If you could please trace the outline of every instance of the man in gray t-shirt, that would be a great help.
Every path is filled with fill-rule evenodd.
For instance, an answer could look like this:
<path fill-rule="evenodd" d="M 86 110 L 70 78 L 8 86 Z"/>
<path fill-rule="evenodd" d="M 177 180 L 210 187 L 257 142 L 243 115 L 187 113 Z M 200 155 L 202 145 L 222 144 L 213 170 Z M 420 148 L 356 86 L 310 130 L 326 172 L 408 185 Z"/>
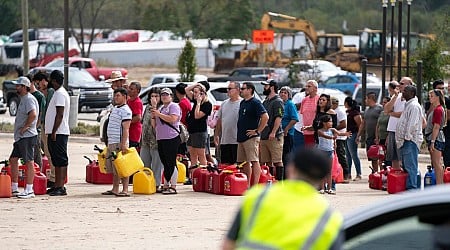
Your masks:
<path fill-rule="evenodd" d="M 366 151 L 373 145 L 379 143 L 375 141 L 375 134 L 377 122 L 379 116 L 383 110 L 382 106 L 376 102 L 377 98 L 376 94 L 373 92 L 369 92 L 366 97 L 365 101 L 368 106 L 364 113 L 364 118 L 359 129 L 358 136 L 359 139 L 362 134 L 365 130 L 366 142 Z M 368 159 L 372 161 L 372 168 L 376 171 L 378 171 L 378 159 Z"/>
<path fill-rule="evenodd" d="M 33 187 L 34 175 L 34 148 L 37 141 L 38 134 L 36 126 L 39 112 L 39 107 L 37 99 L 29 93 L 31 84 L 28 78 L 24 77 L 20 77 L 15 83 L 17 92 L 21 97 L 15 120 L 14 131 L 14 139 L 13 150 L 9 160 L 11 168 L 12 186 L 12 192 L 13 196 L 17 196 L 19 198 L 32 198 L 35 196 Z M 19 176 L 18 161 L 21 157 L 27 166 L 26 177 L 26 184 L 24 192 L 19 193 L 18 188 Z"/>
<path fill-rule="evenodd" d="M 237 125 L 239 114 L 240 103 L 242 99 L 240 96 L 239 84 L 235 82 L 230 82 L 228 86 L 227 91 L 229 98 L 222 103 L 220 108 L 218 112 L 218 119 L 215 130 L 214 135 L 214 140 L 216 147 L 219 146 L 220 150 L 220 162 L 226 164 L 232 164 L 236 163 L 237 159 L 237 149 L 238 145 L 237 138 Z"/>

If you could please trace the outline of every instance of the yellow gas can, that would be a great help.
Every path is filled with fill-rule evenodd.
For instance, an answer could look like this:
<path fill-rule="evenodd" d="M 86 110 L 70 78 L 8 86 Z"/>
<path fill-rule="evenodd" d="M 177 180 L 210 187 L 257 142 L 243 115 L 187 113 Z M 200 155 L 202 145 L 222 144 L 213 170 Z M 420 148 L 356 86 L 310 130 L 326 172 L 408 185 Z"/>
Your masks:
<path fill-rule="evenodd" d="M 134 147 L 128 148 L 128 150 L 124 155 L 121 150 L 117 153 L 117 157 L 114 160 L 115 166 L 119 177 L 122 178 L 128 177 L 140 170 L 144 169 L 144 164 L 139 155 L 137 151 Z"/>
<path fill-rule="evenodd" d="M 97 154 L 98 158 L 98 163 L 100 172 L 104 174 L 106 174 L 106 163 L 107 151 L 107 147 L 105 147 L 101 152 Z"/>
<path fill-rule="evenodd" d="M 184 164 L 177 160 L 176 162 L 177 166 L 178 174 L 177 183 L 184 183 L 186 179 L 186 166 Z"/>
<path fill-rule="evenodd" d="M 133 177 L 133 193 L 138 194 L 151 194 L 156 193 L 156 183 L 152 170 L 148 168 L 144 168 L 144 169 L 138 171 Z"/>

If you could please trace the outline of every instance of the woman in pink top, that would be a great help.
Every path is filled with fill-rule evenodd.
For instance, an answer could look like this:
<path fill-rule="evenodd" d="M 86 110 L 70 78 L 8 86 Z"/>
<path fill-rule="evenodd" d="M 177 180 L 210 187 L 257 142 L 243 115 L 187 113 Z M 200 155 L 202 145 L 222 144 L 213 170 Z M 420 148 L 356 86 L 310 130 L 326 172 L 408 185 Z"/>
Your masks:
<path fill-rule="evenodd" d="M 162 88 L 160 96 L 163 105 L 158 109 L 152 107 L 152 126 L 154 126 L 156 131 L 156 137 L 158 145 L 158 151 L 162 162 L 164 166 L 164 176 L 165 180 L 162 192 L 164 194 L 177 194 L 176 185 L 178 176 L 178 172 L 176 166 L 176 158 L 178 149 L 178 145 L 182 142 L 179 135 L 179 126 L 181 114 L 179 105 L 173 102 L 172 91 L 168 88 Z"/>

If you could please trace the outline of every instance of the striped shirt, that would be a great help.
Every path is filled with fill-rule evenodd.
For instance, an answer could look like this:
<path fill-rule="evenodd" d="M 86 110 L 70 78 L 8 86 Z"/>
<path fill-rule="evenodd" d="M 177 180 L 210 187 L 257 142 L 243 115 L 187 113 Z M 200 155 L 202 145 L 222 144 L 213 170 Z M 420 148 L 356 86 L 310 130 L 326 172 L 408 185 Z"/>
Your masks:
<path fill-rule="evenodd" d="M 302 114 L 303 118 L 303 122 L 304 126 L 309 126 L 313 125 L 313 121 L 315 117 L 317 108 L 317 104 L 320 96 L 318 95 L 317 95 L 313 97 L 308 96 L 303 99 L 302 102 L 300 112 Z M 306 135 L 313 135 L 315 131 L 310 131 L 306 130 L 302 132 Z"/>
<path fill-rule="evenodd" d="M 395 133 L 395 137 L 398 149 L 403 146 L 404 141 L 411 141 L 415 143 L 420 150 L 421 145 L 423 141 L 422 127 L 422 123 L 423 117 L 422 108 L 418 101 L 417 97 L 415 97 L 406 102 L 404 111 L 402 113 L 398 121 Z"/>
<path fill-rule="evenodd" d="M 108 144 L 112 144 L 119 143 L 121 142 L 122 132 L 122 122 L 126 121 L 130 121 L 132 118 L 132 114 L 131 110 L 128 105 L 124 104 L 124 105 L 114 107 L 111 112 L 109 119 L 107 130 L 108 142 Z M 128 139 L 127 137 L 127 141 L 128 143 Z"/>

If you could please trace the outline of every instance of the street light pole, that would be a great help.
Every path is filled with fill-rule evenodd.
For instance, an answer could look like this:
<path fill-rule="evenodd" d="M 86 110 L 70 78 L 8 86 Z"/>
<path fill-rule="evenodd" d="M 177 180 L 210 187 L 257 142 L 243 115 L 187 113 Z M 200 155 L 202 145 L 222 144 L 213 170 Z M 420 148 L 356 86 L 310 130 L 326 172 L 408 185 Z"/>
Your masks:
<path fill-rule="evenodd" d="M 412 0 L 407 0 L 408 7 L 407 8 L 407 27 L 406 46 L 406 76 L 409 76 L 410 60 L 410 12 Z"/>
<path fill-rule="evenodd" d="M 381 42 L 382 42 L 381 47 L 382 45 L 382 88 L 380 89 L 384 90 L 385 89 L 386 71 L 386 42 L 387 18 L 387 12 L 388 0 L 382 0 L 383 14 L 383 26 Z M 383 99 L 385 95 L 385 91 L 381 91 L 381 99 Z"/>
<path fill-rule="evenodd" d="M 68 90 L 68 86 L 69 70 L 68 54 L 69 46 L 68 40 L 69 34 L 69 4 L 68 0 L 64 0 L 64 77 L 64 87 L 67 91 Z"/>
<path fill-rule="evenodd" d="M 393 67 L 394 67 L 394 27 L 394 20 L 395 4 L 396 0 L 391 0 L 391 24 L 390 49 L 390 81 L 394 80 L 393 79 L 394 71 Z"/>
<path fill-rule="evenodd" d="M 397 47 L 398 45 L 397 52 L 397 58 L 398 68 L 397 77 L 399 83 L 401 79 L 401 75 L 402 57 L 402 1 L 404 0 L 399 0 L 398 3 L 398 41 Z"/>
<path fill-rule="evenodd" d="M 23 58 L 24 74 L 28 74 L 29 70 L 29 37 L 28 26 L 29 28 L 28 21 L 28 0 L 22 0 L 21 4 L 22 10 L 22 38 L 23 48 Z"/>

